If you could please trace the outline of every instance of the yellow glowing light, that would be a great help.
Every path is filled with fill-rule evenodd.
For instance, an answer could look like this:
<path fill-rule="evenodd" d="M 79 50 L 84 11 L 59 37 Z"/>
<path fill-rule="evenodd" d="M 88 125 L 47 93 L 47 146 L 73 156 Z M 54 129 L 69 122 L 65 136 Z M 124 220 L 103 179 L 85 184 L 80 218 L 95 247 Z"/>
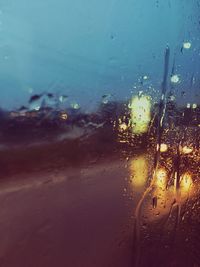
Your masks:
<path fill-rule="evenodd" d="M 119 129 L 122 131 L 126 131 L 128 128 L 127 124 L 126 123 L 122 123 L 119 125 Z"/>
<path fill-rule="evenodd" d="M 190 188 L 193 182 L 192 179 L 192 175 L 189 173 L 185 173 L 181 178 L 180 187 L 181 185 L 181 191 L 184 192 L 188 191 Z"/>
<path fill-rule="evenodd" d="M 157 170 L 156 175 L 156 185 L 162 188 L 165 188 L 166 187 L 167 179 L 167 171 L 163 168 L 161 168 Z"/>
<path fill-rule="evenodd" d="M 133 186 L 134 187 L 139 188 L 144 186 L 148 178 L 148 162 L 147 158 L 143 155 L 140 156 L 132 159 L 132 160 L 130 164 L 130 168 L 131 176 L 132 177 L 131 182 Z"/>
<path fill-rule="evenodd" d="M 164 144 L 164 143 L 160 145 L 160 152 L 167 152 L 168 148 L 167 144 Z"/>
<path fill-rule="evenodd" d="M 185 154 L 189 154 L 193 152 L 193 148 L 191 147 L 184 146 L 182 149 L 182 153 Z"/>
<path fill-rule="evenodd" d="M 151 120 L 151 104 L 150 97 L 146 96 L 140 96 L 142 97 L 137 96 L 135 97 L 133 97 L 129 106 L 131 110 L 131 119 L 132 129 L 133 133 L 138 134 L 146 133 L 148 131 L 148 127 Z"/>

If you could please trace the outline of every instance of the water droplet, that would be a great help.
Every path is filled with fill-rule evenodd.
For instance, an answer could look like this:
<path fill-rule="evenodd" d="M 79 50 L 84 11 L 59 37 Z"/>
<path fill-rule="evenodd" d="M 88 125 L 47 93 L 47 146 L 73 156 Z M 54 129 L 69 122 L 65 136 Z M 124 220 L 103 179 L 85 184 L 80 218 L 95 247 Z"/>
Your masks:
<path fill-rule="evenodd" d="M 171 100 L 169 101 L 175 101 L 176 99 L 177 98 L 173 95 L 171 95 L 169 99 Z"/>
<path fill-rule="evenodd" d="M 63 120 L 67 120 L 68 116 L 67 113 L 64 112 L 60 114 L 60 118 Z"/>
<path fill-rule="evenodd" d="M 190 44 L 192 43 L 188 41 L 183 43 L 183 48 L 186 49 L 190 49 L 192 44 Z"/>
<path fill-rule="evenodd" d="M 160 145 L 160 152 L 167 152 L 168 148 L 167 144 L 164 144 L 164 143 Z"/>
<path fill-rule="evenodd" d="M 76 110 L 80 109 L 80 105 L 76 102 L 72 102 L 71 105 L 72 108 Z"/>
<path fill-rule="evenodd" d="M 29 110 L 36 110 L 36 111 L 40 110 L 42 103 L 41 96 L 43 95 L 34 95 L 30 97 L 29 102 Z"/>
<path fill-rule="evenodd" d="M 171 78 L 171 83 L 176 83 L 174 84 L 180 83 L 180 76 L 176 74 L 174 75 L 172 75 Z"/>
<path fill-rule="evenodd" d="M 110 39 L 113 40 L 116 38 L 115 34 L 111 33 L 113 34 L 110 34 Z"/>
<path fill-rule="evenodd" d="M 147 225 L 148 224 L 144 223 L 143 222 L 142 227 L 145 231 L 147 229 Z"/>
<path fill-rule="evenodd" d="M 181 97 L 182 95 L 184 97 L 186 94 L 185 90 L 184 92 L 183 90 L 181 93 Z"/>
<path fill-rule="evenodd" d="M 192 109 L 196 109 L 197 108 L 197 104 L 195 102 L 192 106 Z"/>
<path fill-rule="evenodd" d="M 68 97 L 69 96 L 63 95 L 59 97 L 59 101 L 62 103 L 66 102 Z"/>
<path fill-rule="evenodd" d="M 102 103 L 104 104 L 108 104 L 110 102 L 112 95 L 110 94 L 106 94 L 102 96 Z"/>
<path fill-rule="evenodd" d="M 146 75 L 144 75 L 143 78 L 143 80 L 148 80 L 149 77 Z"/>
<path fill-rule="evenodd" d="M 191 104 L 189 103 L 187 103 L 187 107 L 188 109 L 191 108 Z"/>
<path fill-rule="evenodd" d="M 143 95 L 143 91 L 142 90 L 138 92 L 138 96 L 141 97 Z"/>
<path fill-rule="evenodd" d="M 42 106 L 38 103 L 34 103 L 32 104 L 31 104 L 29 108 L 30 110 L 34 110 L 39 111 L 41 107 Z"/>
<path fill-rule="evenodd" d="M 29 100 L 29 103 L 34 103 L 36 101 L 40 100 L 40 99 L 42 95 L 38 95 L 36 94 L 32 96 L 31 96 Z"/>

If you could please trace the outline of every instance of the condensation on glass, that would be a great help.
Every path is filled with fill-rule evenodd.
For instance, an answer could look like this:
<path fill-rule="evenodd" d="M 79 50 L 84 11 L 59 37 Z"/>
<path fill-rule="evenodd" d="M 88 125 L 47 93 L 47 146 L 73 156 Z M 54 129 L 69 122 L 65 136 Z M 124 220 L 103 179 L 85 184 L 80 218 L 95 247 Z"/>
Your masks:
<path fill-rule="evenodd" d="M 91 267 L 174 266 L 188 267 L 200 265 L 199 215 L 200 205 L 199 190 L 200 166 L 200 44 L 200 0 L 170 0 L 104 0 L 98 1 L 46 0 L 1 0 L 0 5 L 0 182 L 0 196 L 2 204 L 0 210 L 0 266 L 49 266 Z"/>

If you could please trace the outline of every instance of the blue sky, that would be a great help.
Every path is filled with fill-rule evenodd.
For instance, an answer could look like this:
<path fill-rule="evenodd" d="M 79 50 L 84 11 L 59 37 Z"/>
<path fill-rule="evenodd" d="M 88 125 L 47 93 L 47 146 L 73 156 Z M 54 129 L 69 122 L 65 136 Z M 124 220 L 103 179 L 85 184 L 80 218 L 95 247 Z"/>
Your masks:
<path fill-rule="evenodd" d="M 178 101 L 182 103 L 190 101 L 200 101 L 198 94 L 200 86 L 200 22 L 200 1 L 194 0 L 112 0 L 17 0 L 0 0 L 0 107 L 14 109 L 26 104 L 31 94 L 39 93 L 44 91 L 70 95 L 69 101 L 78 101 L 84 109 L 91 109 L 96 106 L 103 94 L 113 94 L 115 99 L 125 99 L 142 90 L 156 98 L 159 96 L 160 86 L 162 79 L 164 51 L 167 44 L 171 47 L 171 69 L 174 58 L 176 63 L 175 72 L 181 76 L 181 83 L 175 89 Z M 190 49 L 181 53 L 181 48 L 184 41 L 190 41 L 192 45 Z M 139 81 L 142 75 L 147 75 L 149 79 L 147 84 L 142 87 Z M 185 98 L 181 99 L 179 93 L 186 90 Z M 193 74 L 195 78 L 195 82 L 192 87 L 190 82 Z"/>

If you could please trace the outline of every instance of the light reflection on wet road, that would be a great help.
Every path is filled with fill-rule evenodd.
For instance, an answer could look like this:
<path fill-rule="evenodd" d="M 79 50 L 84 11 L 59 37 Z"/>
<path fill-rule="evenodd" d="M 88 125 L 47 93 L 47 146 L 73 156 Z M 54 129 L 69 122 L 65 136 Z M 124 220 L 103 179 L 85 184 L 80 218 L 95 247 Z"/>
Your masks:
<path fill-rule="evenodd" d="M 0 248 L 0 252 L 1 266 L 44 266 L 84 266 L 121 266 L 122 262 L 127 266 L 131 266 L 131 218 L 131 206 L 123 195 L 124 189 L 124 178 L 126 175 L 123 161 L 116 160 L 111 163 L 107 161 L 93 166 L 89 168 L 76 168 L 54 173 L 38 173 L 37 177 L 25 176 L 20 181 L 2 182 L 0 197 L 1 201 L 0 232 L 1 237 Z"/>
<path fill-rule="evenodd" d="M 153 167 L 153 157 L 150 151 L 140 151 L 122 158 L 106 159 L 96 162 L 90 166 L 82 166 L 47 172 L 40 172 L 10 179 L 2 180 L 0 194 L 1 207 L 0 212 L 0 262 L 2 267 L 20 266 L 49 266 L 97 267 L 161 266 L 199 266 L 199 258 L 198 251 L 200 247 L 200 241 L 198 237 L 200 217 L 199 212 L 200 207 L 199 194 L 198 169 L 194 169 L 194 165 L 182 164 L 180 186 L 176 189 L 176 173 L 170 173 L 166 166 L 162 165 L 162 161 L 167 162 L 170 154 L 163 155 L 154 177 L 152 179 Z M 193 151 L 195 155 L 194 160 L 199 159 L 199 152 Z"/>

